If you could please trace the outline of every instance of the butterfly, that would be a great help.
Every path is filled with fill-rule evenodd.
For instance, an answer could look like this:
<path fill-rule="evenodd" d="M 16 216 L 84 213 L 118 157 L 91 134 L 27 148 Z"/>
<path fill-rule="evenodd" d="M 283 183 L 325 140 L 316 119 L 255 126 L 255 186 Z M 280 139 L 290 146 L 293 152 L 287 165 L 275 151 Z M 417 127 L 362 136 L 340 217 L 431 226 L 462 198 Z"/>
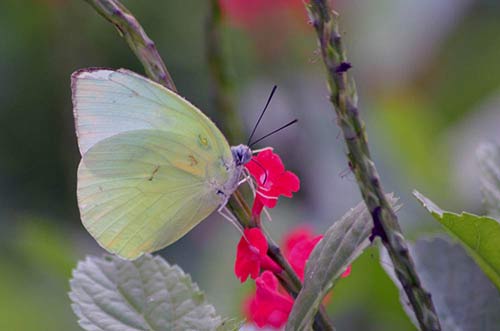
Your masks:
<path fill-rule="evenodd" d="M 103 248 L 126 259 L 135 259 L 145 253 L 156 251 L 178 240 L 217 209 L 224 207 L 231 195 L 238 187 L 245 164 L 252 159 L 252 150 L 246 145 L 230 146 L 222 133 L 208 117 L 181 96 L 146 78 L 128 70 L 92 69 L 82 69 L 72 74 L 71 85 L 74 116 L 79 149 L 82 157 L 77 174 L 77 199 L 83 225 Z"/>

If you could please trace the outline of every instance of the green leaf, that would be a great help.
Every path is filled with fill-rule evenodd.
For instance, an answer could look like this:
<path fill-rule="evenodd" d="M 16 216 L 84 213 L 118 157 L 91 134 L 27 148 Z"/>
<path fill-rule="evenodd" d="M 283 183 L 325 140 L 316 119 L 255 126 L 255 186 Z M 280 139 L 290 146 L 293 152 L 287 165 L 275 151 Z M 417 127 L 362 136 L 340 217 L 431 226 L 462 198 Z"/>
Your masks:
<path fill-rule="evenodd" d="M 497 331 L 500 324 L 500 294 L 496 289 L 494 285 L 468 255 L 460 245 L 451 243 L 442 239 L 436 238 L 431 240 L 421 239 L 414 244 L 408 245 L 421 281 L 424 288 L 432 294 L 433 302 L 440 320 L 443 331 Z M 395 284 L 399 288 L 402 305 L 408 315 L 418 328 L 418 323 L 405 293 L 396 277 L 388 254 L 385 249 L 381 249 L 381 264 Z"/>
<path fill-rule="evenodd" d="M 235 331 L 240 330 L 241 326 L 243 325 L 243 321 L 238 319 L 227 319 L 223 321 L 222 322 L 217 328 L 216 331 Z"/>
<path fill-rule="evenodd" d="M 455 237 L 463 244 L 469 253 L 484 272 L 500 290 L 500 251 L 499 247 L 500 239 L 500 224 L 495 219 L 484 216 L 479 216 L 465 212 L 458 214 L 441 210 L 438 206 L 417 191 L 414 191 L 414 195 L 431 214 Z"/>
<path fill-rule="evenodd" d="M 306 265 L 303 287 L 296 299 L 286 327 L 286 331 L 299 330 L 311 330 L 314 318 L 323 298 L 333 286 L 347 268 L 362 252 L 370 243 L 369 239 L 373 226 L 371 215 L 366 208 L 365 203 L 361 202 L 347 213 L 327 230 L 323 238 L 312 252 Z M 398 201 L 391 194 L 387 195 L 392 206 Z"/>
<path fill-rule="evenodd" d="M 482 191 L 488 215 L 494 217 L 492 218 L 500 219 L 500 146 L 490 143 L 483 143 L 478 147 L 477 152 L 478 161 L 481 172 L 480 173 L 480 178 L 482 186 Z"/>
<path fill-rule="evenodd" d="M 79 319 L 79 323 L 84 330 L 91 331 L 154 331 L 215 330 L 221 325 L 222 321 L 215 311 L 214 307 L 206 302 L 204 295 L 190 277 L 177 266 L 171 266 L 159 256 L 145 255 L 134 261 L 123 260 L 115 256 L 106 255 L 102 258 L 88 257 L 85 261 L 81 261 L 73 272 L 73 277 L 70 282 L 71 288 L 70 297 L 73 303 L 72 307 Z"/>

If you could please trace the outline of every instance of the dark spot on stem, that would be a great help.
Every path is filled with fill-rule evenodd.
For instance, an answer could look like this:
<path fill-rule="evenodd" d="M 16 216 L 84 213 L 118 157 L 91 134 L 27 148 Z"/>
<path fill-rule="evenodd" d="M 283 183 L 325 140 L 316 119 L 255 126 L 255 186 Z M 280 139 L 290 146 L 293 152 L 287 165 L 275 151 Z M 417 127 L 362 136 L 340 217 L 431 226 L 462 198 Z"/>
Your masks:
<path fill-rule="evenodd" d="M 348 62 L 342 62 L 336 67 L 335 72 L 338 73 L 338 74 L 347 72 L 353 66 Z"/>
<path fill-rule="evenodd" d="M 380 206 L 377 206 L 371 213 L 374 225 L 372 232 L 369 238 L 369 239 L 372 243 L 377 236 L 381 238 L 383 242 L 387 242 L 388 240 L 387 236 L 382 226 L 380 218 L 381 210 L 382 210 Z"/>
<path fill-rule="evenodd" d="M 118 8 L 114 7 L 113 6 L 112 13 L 113 15 L 118 17 L 123 19 L 124 15 L 123 11 Z"/>

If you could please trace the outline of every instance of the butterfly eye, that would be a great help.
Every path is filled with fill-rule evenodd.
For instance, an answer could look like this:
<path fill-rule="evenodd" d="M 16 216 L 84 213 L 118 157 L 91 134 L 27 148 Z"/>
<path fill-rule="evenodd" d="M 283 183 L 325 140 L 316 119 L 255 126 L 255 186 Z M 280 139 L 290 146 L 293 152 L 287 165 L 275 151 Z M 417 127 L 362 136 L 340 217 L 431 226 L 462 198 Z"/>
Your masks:
<path fill-rule="evenodd" d="M 235 163 L 239 166 L 247 163 L 251 160 L 252 156 L 252 153 L 249 147 L 245 145 L 240 144 L 240 145 L 233 147 L 231 147 L 231 149 Z"/>

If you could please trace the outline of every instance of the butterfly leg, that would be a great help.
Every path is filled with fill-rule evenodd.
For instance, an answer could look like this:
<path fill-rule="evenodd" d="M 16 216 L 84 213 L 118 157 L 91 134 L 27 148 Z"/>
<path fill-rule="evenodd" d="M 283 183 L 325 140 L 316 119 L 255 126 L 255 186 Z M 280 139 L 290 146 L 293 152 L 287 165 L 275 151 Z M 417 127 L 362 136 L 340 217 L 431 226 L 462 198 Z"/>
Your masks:
<path fill-rule="evenodd" d="M 248 170 L 246 169 L 244 169 L 245 177 L 244 182 L 247 182 L 253 194 L 253 197 L 257 196 L 256 195 L 256 191 L 253 179 L 252 179 L 250 174 Z"/>
<path fill-rule="evenodd" d="M 251 178 L 250 176 L 245 176 L 244 178 L 239 181 L 237 185 L 239 186 L 244 183 L 246 182 L 250 182 Z"/>
<path fill-rule="evenodd" d="M 266 150 L 270 150 L 273 151 L 273 147 L 264 147 L 264 148 L 253 150 L 252 149 L 252 154 L 258 154 L 258 153 Z"/>
<path fill-rule="evenodd" d="M 254 199 L 255 198 L 257 193 L 256 190 L 254 182 L 248 170 L 246 169 L 244 169 L 245 175 L 245 180 L 248 184 L 253 194 Z M 267 219 L 268 219 L 271 223 L 272 219 L 269 212 L 265 206 L 263 209 Z"/>
<path fill-rule="evenodd" d="M 243 235 L 243 228 L 241 225 L 234 216 L 229 210 L 224 203 L 218 210 L 217 210 L 219 214 L 227 220 L 233 225 L 234 225 L 239 232 Z"/>
<path fill-rule="evenodd" d="M 263 211 L 266 216 L 266 217 L 270 223 L 271 221 L 272 223 L 272 219 L 270 214 L 267 208 L 265 207 L 263 207 Z"/>

